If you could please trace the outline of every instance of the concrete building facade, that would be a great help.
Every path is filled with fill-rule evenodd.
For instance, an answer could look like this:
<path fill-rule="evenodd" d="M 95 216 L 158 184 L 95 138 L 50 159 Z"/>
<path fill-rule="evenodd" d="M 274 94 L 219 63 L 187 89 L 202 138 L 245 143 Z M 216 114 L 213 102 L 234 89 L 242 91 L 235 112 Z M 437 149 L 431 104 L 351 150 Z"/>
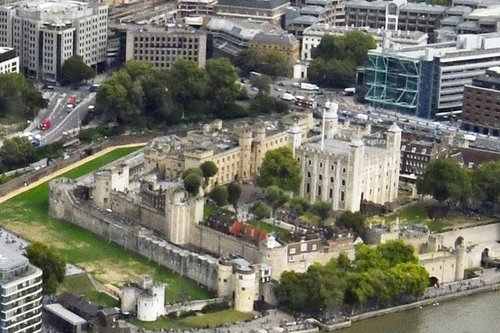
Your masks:
<path fill-rule="evenodd" d="M 157 69 L 169 69 L 177 60 L 184 59 L 191 60 L 197 63 L 199 67 L 204 67 L 206 60 L 207 38 L 206 34 L 183 26 L 176 26 L 165 28 L 147 27 L 132 27 L 127 31 L 125 60 L 141 60 L 149 62 Z"/>
<path fill-rule="evenodd" d="M 177 12 L 180 17 L 201 16 L 206 16 L 214 14 L 214 8 L 218 1 L 219 0 L 177 0 L 178 8 Z"/>
<path fill-rule="evenodd" d="M 464 92 L 464 98 L 462 116 L 462 125 L 465 130 L 472 131 L 479 133 L 492 135 L 498 137 L 500 130 L 500 67 L 494 67 L 487 70 L 485 75 L 473 79 L 471 84 L 465 85 Z"/>
<path fill-rule="evenodd" d="M 340 210 L 359 211 L 363 201 L 369 201 L 378 204 L 383 204 L 394 201 L 397 197 L 400 161 L 401 130 L 396 125 L 392 125 L 384 136 L 370 134 L 370 127 L 360 128 L 339 125 L 337 114 L 338 104 L 331 103 L 323 119 L 324 135 L 306 141 L 297 149 L 295 153 L 301 167 L 303 179 L 300 189 L 300 194 L 312 202 L 321 201 L 331 202 L 333 210 Z"/>
<path fill-rule="evenodd" d="M 16 53 L 15 49 L 6 47 L 0 47 L 0 74 L 13 73 L 19 73 L 19 58 L 16 54 Z"/>
<path fill-rule="evenodd" d="M 281 22 L 286 9 L 289 5 L 288 0 L 218 0 L 218 2 L 215 6 L 215 14 L 221 16 L 248 19 L 259 21 L 267 21 L 271 23 L 279 25 Z"/>
<path fill-rule="evenodd" d="M 0 35 L 0 46 L 14 47 L 20 58 L 20 71 L 29 77 L 40 79 L 45 81 L 54 82 L 60 79 L 62 66 L 66 60 L 73 55 L 81 55 L 86 64 L 95 68 L 104 68 L 106 60 L 108 5 L 73 1 L 36 0 L 32 1 L 23 1 L 0 7 Z"/>
<path fill-rule="evenodd" d="M 0 244 L 0 287 L 1 291 L 0 300 L 0 331 L 7 333 L 37 333 L 42 331 L 42 320 L 41 316 L 42 300 L 42 271 L 38 268 L 30 264 L 27 258 L 13 251 Z"/>
<path fill-rule="evenodd" d="M 280 34 L 272 33 L 259 33 L 254 36 L 249 45 L 249 46 L 264 51 L 277 50 L 282 52 L 287 58 L 291 63 L 295 63 L 299 58 L 300 44 L 293 34 L 287 33 Z"/>

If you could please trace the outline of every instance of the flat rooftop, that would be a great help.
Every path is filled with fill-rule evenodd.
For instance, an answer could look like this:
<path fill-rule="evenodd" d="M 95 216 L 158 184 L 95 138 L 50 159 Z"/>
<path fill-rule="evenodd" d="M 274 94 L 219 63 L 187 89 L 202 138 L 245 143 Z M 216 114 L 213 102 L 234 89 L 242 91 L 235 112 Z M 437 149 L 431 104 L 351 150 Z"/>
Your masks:
<path fill-rule="evenodd" d="M 60 317 L 74 325 L 82 324 L 86 324 L 86 320 L 72 312 L 63 307 L 61 304 L 57 303 L 52 303 L 54 304 L 48 304 L 44 306 L 44 309 Z"/>
<path fill-rule="evenodd" d="M 0 243 L 0 272 L 5 273 L 9 272 L 13 270 L 24 266 L 29 265 L 29 260 L 24 256 L 20 254 L 13 251 L 5 246 L 4 244 Z"/>

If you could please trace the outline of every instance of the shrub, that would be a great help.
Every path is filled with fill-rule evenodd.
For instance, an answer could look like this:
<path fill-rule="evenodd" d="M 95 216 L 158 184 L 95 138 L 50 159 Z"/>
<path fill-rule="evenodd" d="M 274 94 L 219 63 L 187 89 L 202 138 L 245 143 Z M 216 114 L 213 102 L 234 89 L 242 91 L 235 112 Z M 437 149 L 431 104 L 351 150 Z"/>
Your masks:
<path fill-rule="evenodd" d="M 205 305 L 201 310 L 201 313 L 205 313 L 203 314 L 217 312 L 230 308 L 229 303 L 227 302 L 221 302 L 217 303 L 213 303 Z"/>

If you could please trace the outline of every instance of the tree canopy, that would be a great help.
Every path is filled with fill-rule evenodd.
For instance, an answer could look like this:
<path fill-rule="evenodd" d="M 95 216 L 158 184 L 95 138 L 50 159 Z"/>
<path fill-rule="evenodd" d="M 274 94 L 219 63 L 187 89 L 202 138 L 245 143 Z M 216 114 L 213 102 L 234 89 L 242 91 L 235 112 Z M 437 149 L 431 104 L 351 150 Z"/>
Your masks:
<path fill-rule="evenodd" d="M 209 196 L 215 203 L 217 206 L 221 207 L 227 205 L 229 196 L 226 186 L 218 185 L 213 188 L 214 189 L 210 192 Z"/>
<path fill-rule="evenodd" d="M 213 161 L 206 161 L 202 163 L 199 168 L 201 169 L 203 177 L 207 180 L 212 177 L 216 175 L 218 171 L 218 169 L 216 165 Z"/>
<path fill-rule="evenodd" d="M 16 73 L 10 73 L 6 74 L 0 74 L 0 119 L 3 122 L 11 122 L 28 119 L 33 119 L 36 113 L 39 109 L 46 108 L 48 101 L 43 98 L 39 90 L 27 79 L 22 74 Z"/>
<path fill-rule="evenodd" d="M 342 36 L 325 35 L 318 46 L 312 52 L 313 59 L 308 69 L 308 80 L 321 86 L 343 88 L 353 84 L 355 77 L 357 67 L 363 64 L 367 58 L 367 50 L 376 48 L 376 41 L 369 35 L 360 31 L 351 31 Z"/>
<path fill-rule="evenodd" d="M 286 191 L 296 192 L 299 188 L 302 178 L 299 165 L 297 161 L 293 156 L 292 149 L 289 147 L 282 147 L 266 152 L 266 153 L 261 166 L 259 175 L 257 178 L 257 183 L 259 186 L 266 187 L 274 185 L 277 186 Z"/>
<path fill-rule="evenodd" d="M 364 224 L 365 218 L 358 212 L 345 211 L 336 219 L 335 224 L 338 227 L 342 229 L 349 229 L 355 232 L 358 236 L 364 237 L 366 230 L 366 228 Z"/>
<path fill-rule="evenodd" d="M 232 206 L 233 204 L 234 209 L 237 210 L 238 203 L 241 196 L 242 191 L 241 187 L 238 183 L 234 182 L 232 182 L 227 185 L 228 195 L 228 201 Z"/>
<path fill-rule="evenodd" d="M 290 76 L 293 65 L 285 53 L 279 50 L 263 50 L 251 47 L 241 52 L 232 60 L 235 66 L 239 67 L 242 75 L 248 76 L 251 71 L 255 71 L 261 73 L 271 76 Z"/>
<path fill-rule="evenodd" d="M 95 74 L 94 70 L 83 61 L 83 57 L 79 55 L 73 55 L 65 61 L 61 69 L 62 75 L 62 85 L 75 85 L 79 84 L 83 81 L 93 78 Z"/>
<path fill-rule="evenodd" d="M 272 210 L 270 206 L 269 206 L 265 203 L 261 201 L 257 201 L 251 208 L 250 206 L 249 212 L 253 214 L 259 219 L 269 218 L 272 212 Z"/>
<path fill-rule="evenodd" d="M 275 291 L 280 303 L 291 310 L 312 313 L 341 309 L 354 306 L 362 307 L 367 306 L 388 306 L 398 304 L 408 298 L 413 299 L 421 296 L 429 284 L 429 276 L 426 270 L 419 264 L 411 246 L 400 240 L 386 242 L 373 249 L 365 245 L 357 246 L 355 260 L 351 263 L 343 253 L 338 259 L 333 259 L 324 265 L 316 264 L 309 267 L 306 273 L 284 272 Z"/>
<path fill-rule="evenodd" d="M 420 194 L 427 194 L 432 196 L 438 201 L 443 202 L 448 200 L 455 203 L 461 204 L 465 204 L 471 196 L 472 185 L 470 172 L 466 169 L 462 168 L 456 160 L 448 159 L 438 159 L 429 163 L 424 171 L 424 172 L 417 182 L 417 189 Z"/>
<path fill-rule="evenodd" d="M 486 201 L 492 203 L 500 203 L 500 161 L 497 160 L 484 163 L 477 168 L 474 172 L 473 177 L 474 186 L 476 190 L 474 195 L 481 201 Z"/>
<path fill-rule="evenodd" d="M 66 269 L 66 260 L 55 247 L 46 245 L 40 242 L 32 242 L 26 249 L 26 255 L 30 262 L 32 264 L 39 268 L 43 271 L 43 281 L 42 285 L 44 294 L 54 294 L 56 291 L 58 283 L 62 283 L 64 280 Z"/>
<path fill-rule="evenodd" d="M 36 160 L 36 149 L 32 145 L 28 138 L 24 137 L 15 137 L 11 139 L 6 139 L 3 141 L 3 145 L 0 149 L 0 159 L 2 163 L 8 167 L 13 168 L 22 167 L 28 165 Z"/>

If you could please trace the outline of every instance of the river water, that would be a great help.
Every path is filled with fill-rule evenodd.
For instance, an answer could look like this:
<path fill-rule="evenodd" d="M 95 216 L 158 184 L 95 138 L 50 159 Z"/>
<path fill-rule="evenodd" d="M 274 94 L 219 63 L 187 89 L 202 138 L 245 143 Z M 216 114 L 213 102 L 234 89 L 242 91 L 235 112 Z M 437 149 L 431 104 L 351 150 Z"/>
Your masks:
<path fill-rule="evenodd" d="M 352 327 L 334 332 L 345 333 L 500 333 L 500 291 L 496 291 L 475 295 L 441 303 L 437 306 L 428 306 L 421 309 L 417 309 L 401 312 L 353 323 Z"/>

